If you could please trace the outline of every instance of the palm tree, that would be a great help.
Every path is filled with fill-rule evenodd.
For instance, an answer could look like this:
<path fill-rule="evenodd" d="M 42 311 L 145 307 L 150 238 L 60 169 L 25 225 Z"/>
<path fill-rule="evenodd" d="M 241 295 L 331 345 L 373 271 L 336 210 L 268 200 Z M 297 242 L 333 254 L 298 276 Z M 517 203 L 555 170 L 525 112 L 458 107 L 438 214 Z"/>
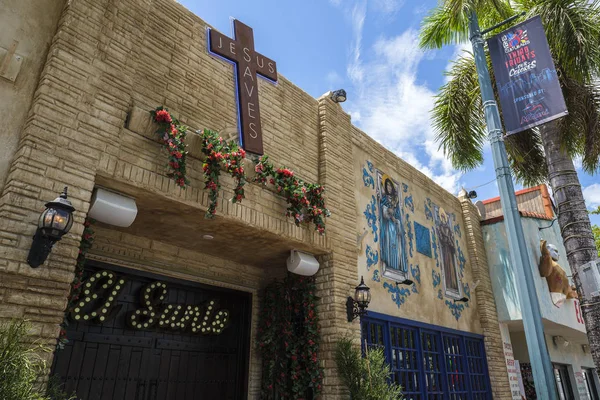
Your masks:
<path fill-rule="evenodd" d="M 587 173 L 594 174 L 600 170 L 600 84 L 597 79 L 600 75 L 600 0 L 442 0 L 423 21 L 420 46 L 427 49 L 440 48 L 444 45 L 465 43 L 468 39 L 468 13 L 472 10 L 477 12 L 482 26 L 491 26 L 511 16 L 525 12 L 519 21 L 539 15 L 545 27 L 549 44 L 556 66 L 569 114 L 561 119 L 505 138 L 508 156 L 516 178 L 526 186 L 548 182 L 553 191 L 558 210 L 558 221 L 575 283 L 581 296 L 581 284 L 578 273 L 581 266 L 597 257 L 593 233 L 573 159 L 581 156 L 583 168 Z M 432 114 L 438 142 L 455 167 L 462 170 L 471 170 L 482 163 L 485 134 L 485 122 L 473 54 L 466 51 L 455 62 L 448 73 L 449 81 L 440 89 Z M 594 363 L 600 367 L 600 306 L 586 306 L 582 297 L 586 326 Z"/>

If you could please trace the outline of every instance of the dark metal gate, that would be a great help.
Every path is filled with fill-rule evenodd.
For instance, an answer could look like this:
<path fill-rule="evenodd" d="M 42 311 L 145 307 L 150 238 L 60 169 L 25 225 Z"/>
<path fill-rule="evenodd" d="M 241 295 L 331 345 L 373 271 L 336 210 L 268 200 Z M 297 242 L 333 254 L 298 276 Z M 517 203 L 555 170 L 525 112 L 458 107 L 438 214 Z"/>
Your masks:
<path fill-rule="evenodd" d="M 67 393 L 76 392 L 78 399 L 160 400 L 180 399 L 237 400 L 247 398 L 251 304 L 251 294 L 207 286 L 97 263 L 91 263 L 84 273 L 84 292 L 81 297 L 83 307 L 71 315 L 67 335 L 69 342 L 63 350 L 59 350 L 55 356 L 52 374 L 58 377 Z M 149 300 L 153 305 L 145 318 L 140 317 L 148 308 Z M 208 322 L 208 332 L 202 333 L 203 322 Z M 156 287 L 165 292 L 152 292 Z M 138 324 L 132 323 L 137 318 Z"/>

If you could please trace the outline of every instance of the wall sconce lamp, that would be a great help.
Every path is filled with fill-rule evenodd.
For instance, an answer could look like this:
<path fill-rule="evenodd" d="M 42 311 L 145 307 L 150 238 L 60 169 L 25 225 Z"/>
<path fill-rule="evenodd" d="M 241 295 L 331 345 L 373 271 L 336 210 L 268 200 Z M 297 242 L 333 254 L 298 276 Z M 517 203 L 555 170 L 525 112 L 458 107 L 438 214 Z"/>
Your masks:
<path fill-rule="evenodd" d="M 585 344 L 584 345 L 583 343 L 582 348 L 583 353 L 588 353 L 590 348 L 589 345 Z"/>
<path fill-rule="evenodd" d="M 404 281 L 400 282 L 396 282 L 396 286 L 402 285 L 406 285 L 408 286 L 413 285 L 414 282 L 413 281 L 409 279 L 405 279 Z"/>
<path fill-rule="evenodd" d="M 347 316 L 348 322 L 352 322 L 356 318 L 367 314 L 367 308 L 371 300 L 370 288 L 364 283 L 364 279 L 361 275 L 361 281 L 359 285 L 355 288 L 355 293 L 353 298 L 349 296 L 346 303 L 347 312 Z"/>
<path fill-rule="evenodd" d="M 463 297 L 460 299 L 454 299 L 453 301 L 454 303 L 459 302 L 465 303 L 469 302 L 469 298 L 467 297 Z"/>
<path fill-rule="evenodd" d="M 346 101 L 347 97 L 346 91 L 343 89 L 332 91 L 330 97 L 333 101 L 337 103 L 341 103 Z"/>
<path fill-rule="evenodd" d="M 476 196 L 478 196 L 476 191 L 472 190 L 468 192 L 467 197 L 470 199 L 474 199 L 478 197 Z"/>
<path fill-rule="evenodd" d="M 33 242 L 28 255 L 27 262 L 31 267 L 36 268 L 43 264 L 50 253 L 54 244 L 60 240 L 71 229 L 73 222 L 73 213 L 75 209 L 67 198 L 67 187 L 65 187 L 63 192 L 53 201 L 46 203 L 46 208 L 42 213 L 38 221 L 38 227 L 33 238 Z"/>
<path fill-rule="evenodd" d="M 569 346 L 570 342 L 563 337 L 561 336 L 553 336 L 553 342 L 557 347 L 560 346 L 566 347 Z"/>

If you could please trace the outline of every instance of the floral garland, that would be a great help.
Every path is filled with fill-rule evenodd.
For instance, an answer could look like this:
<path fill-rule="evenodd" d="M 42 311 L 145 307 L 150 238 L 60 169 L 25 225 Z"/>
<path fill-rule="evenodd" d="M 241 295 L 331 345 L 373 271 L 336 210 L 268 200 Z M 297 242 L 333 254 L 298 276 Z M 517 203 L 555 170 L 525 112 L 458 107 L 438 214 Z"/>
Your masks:
<path fill-rule="evenodd" d="M 255 181 L 265 184 L 270 183 L 276 186 L 277 192 L 284 196 L 288 204 L 286 216 L 293 217 L 296 225 L 314 223 L 316 229 L 322 236 L 325 232 L 325 217 L 330 217 L 330 212 L 325 206 L 323 195 L 324 187 L 317 184 L 309 184 L 296 177 L 292 171 L 284 167 L 277 169 L 269 162 L 267 156 L 262 156 L 255 168 L 257 174 Z M 244 186 L 247 182 L 243 164 L 246 154 L 245 150 L 233 141 L 227 142 L 214 131 L 205 128 L 200 135 L 202 142 L 202 152 L 207 157 L 203 165 L 203 169 L 205 180 L 205 189 L 209 189 L 209 206 L 205 214 L 205 218 L 214 218 L 218 204 L 218 194 L 221 187 L 219 179 L 222 168 L 235 179 L 237 183 L 234 190 L 233 203 L 241 202 L 245 197 Z M 185 140 L 187 128 L 179 123 L 169 112 L 166 108 L 161 106 L 152 111 L 153 119 L 159 126 L 157 132 L 162 143 L 169 152 L 169 165 L 173 171 L 167 175 L 174 179 L 179 187 L 186 188 L 189 182 L 186 176 L 186 158 L 187 154 Z"/>
<path fill-rule="evenodd" d="M 320 334 L 316 307 L 315 282 L 314 277 L 305 277 L 289 274 L 282 284 L 276 282 L 266 287 L 261 309 L 258 333 L 258 346 L 262 355 L 263 371 L 261 398 L 266 400 L 279 399 L 292 399 L 297 400 L 317 397 L 322 390 L 323 370 L 319 363 L 318 355 L 320 339 Z"/>
<path fill-rule="evenodd" d="M 246 180 L 243 165 L 243 160 L 246 156 L 245 150 L 241 148 L 233 141 L 227 142 L 215 132 L 205 128 L 201 135 L 202 143 L 202 151 L 206 156 L 206 160 L 203 165 L 203 169 L 205 177 L 205 188 L 209 190 L 209 207 L 205 215 L 206 218 L 213 218 L 216 213 L 216 208 L 218 204 L 218 192 L 220 188 L 219 176 L 223 167 L 237 182 L 232 203 L 241 202 L 245 196 L 244 187 Z"/>
<path fill-rule="evenodd" d="M 166 175 L 175 180 L 178 186 L 184 189 L 189 185 L 189 181 L 186 175 L 186 160 L 187 154 L 185 141 L 187 128 L 179 123 L 179 121 L 172 117 L 168 110 L 161 106 L 152 112 L 154 122 L 158 124 L 159 128 L 156 132 L 165 148 L 169 153 L 169 160 L 168 164 L 172 171 Z"/>
<path fill-rule="evenodd" d="M 277 192 L 285 197 L 288 204 L 286 216 L 294 218 L 294 222 L 298 226 L 302 223 L 314 223 L 316 230 L 321 234 L 325 234 L 325 222 L 324 218 L 330 216 L 329 210 L 325 207 L 325 203 L 323 195 L 324 190 L 323 186 L 316 184 L 309 184 L 296 177 L 294 172 L 284 167 L 276 169 L 268 160 L 268 156 L 264 155 L 260 159 L 255 168 L 257 175 L 254 181 L 264 184 L 270 183 L 275 186 Z"/>
<path fill-rule="evenodd" d="M 73 309 L 79 298 L 81 293 L 82 287 L 83 272 L 86 260 L 87 253 L 92 246 L 94 239 L 94 231 L 91 226 L 96 222 L 90 218 L 86 218 L 84 225 L 84 229 L 79 249 L 79 253 L 77 259 L 75 269 L 75 275 L 71 285 L 71 289 L 68 298 L 68 303 L 65 315 L 65 318 L 60 326 L 61 327 L 57 344 L 57 349 L 63 349 L 68 342 L 66 335 L 66 329 L 68 325 L 67 316 Z"/>

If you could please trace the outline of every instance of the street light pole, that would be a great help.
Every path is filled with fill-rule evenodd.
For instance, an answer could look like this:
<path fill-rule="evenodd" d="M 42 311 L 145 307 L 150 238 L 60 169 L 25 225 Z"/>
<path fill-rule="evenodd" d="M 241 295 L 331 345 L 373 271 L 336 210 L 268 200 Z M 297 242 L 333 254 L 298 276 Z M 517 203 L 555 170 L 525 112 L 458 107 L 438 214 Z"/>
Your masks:
<path fill-rule="evenodd" d="M 506 152 L 498 107 L 495 99 L 485 56 L 484 43 L 475 11 L 471 11 L 469 15 L 469 28 L 480 86 L 486 123 L 494 162 L 511 257 L 511 262 L 516 275 L 525 334 L 534 380 L 537 398 L 551 400 L 558 400 L 553 372 L 553 369 L 546 344 L 538 299 L 518 208 L 509 164 Z"/>

